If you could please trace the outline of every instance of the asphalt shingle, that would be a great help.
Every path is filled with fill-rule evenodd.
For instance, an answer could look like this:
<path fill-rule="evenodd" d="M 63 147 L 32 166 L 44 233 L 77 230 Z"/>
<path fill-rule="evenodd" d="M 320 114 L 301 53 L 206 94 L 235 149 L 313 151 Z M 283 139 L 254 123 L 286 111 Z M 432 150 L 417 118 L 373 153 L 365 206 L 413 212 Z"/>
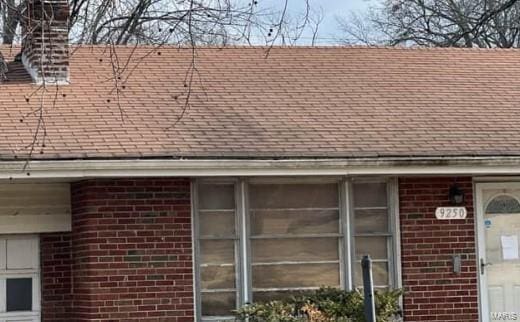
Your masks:
<path fill-rule="evenodd" d="M 71 85 L 56 87 L 50 86 L 46 93 L 32 83 L 19 63 L 9 62 L 8 80 L 0 84 L 0 159 L 12 159 L 26 156 L 34 136 L 37 119 L 31 112 L 38 111 L 43 99 L 46 140 L 43 152 L 33 154 L 34 159 L 168 157 L 302 158 L 401 156 L 465 156 L 520 155 L 520 50 L 376 48 L 348 47 L 274 47 L 266 58 L 266 48 L 252 47 L 198 48 L 195 53 L 195 67 L 189 103 L 184 112 L 187 92 L 186 77 L 192 58 L 192 50 L 166 46 L 155 51 L 150 47 L 118 47 L 116 51 L 120 70 L 119 99 L 116 94 L 110 51 L 105 47 L 75 47 L 71 62 Z M 17 49 L 0 48 L 7 60 L 12 60 Z"/>

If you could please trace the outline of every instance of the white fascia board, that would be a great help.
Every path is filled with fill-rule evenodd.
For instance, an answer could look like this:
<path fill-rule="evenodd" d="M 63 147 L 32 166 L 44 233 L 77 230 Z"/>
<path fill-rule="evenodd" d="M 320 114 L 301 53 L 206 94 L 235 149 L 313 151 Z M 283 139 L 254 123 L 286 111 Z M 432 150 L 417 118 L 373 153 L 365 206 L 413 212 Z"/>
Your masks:
<path fill-rule="evenodd" d="M 31 161 L 24 171 L 25 162 L 5 161 L 0 163 L 0 179 L 73 179 L 120 177 L 204 177 L 227 176 L 329 176 L 382 175 L 520 175 L 520 157 L 509 157 L 479 158 L 470 157 L 466 158 L 392 158 L 358 159 L 268 160 L 216 160 L 193 160 L 183 159 L 179 160 L 165 159 L 143 160 L 91 160 Z"/>

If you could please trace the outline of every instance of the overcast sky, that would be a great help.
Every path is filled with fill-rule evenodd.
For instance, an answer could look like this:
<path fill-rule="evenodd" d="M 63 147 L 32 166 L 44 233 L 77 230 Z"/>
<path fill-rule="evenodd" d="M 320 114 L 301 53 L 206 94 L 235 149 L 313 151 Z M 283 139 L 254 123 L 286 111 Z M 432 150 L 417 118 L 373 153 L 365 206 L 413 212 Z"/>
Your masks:
<path fill-rule="evenodd" d="M 324 16 L 324 20 L 320 26 L 319 35 L 322 39 L 318 43 L 327 43 L 332 42 L 331 38 L 338 35 L 337 30 L 336 16 L 346 16 L 349 11 L 361 11 L 367 8 L 372 2 L 378 0 L 310 0 L 311 7 L 318 8 L 322 8 Z M 288 10 L 291 12 L 303 12 L 305 9 L 305 0 L 288 0 Z M 280 8 L 284 4 L 284 0 L 257 0 L 260 7 Z"/>

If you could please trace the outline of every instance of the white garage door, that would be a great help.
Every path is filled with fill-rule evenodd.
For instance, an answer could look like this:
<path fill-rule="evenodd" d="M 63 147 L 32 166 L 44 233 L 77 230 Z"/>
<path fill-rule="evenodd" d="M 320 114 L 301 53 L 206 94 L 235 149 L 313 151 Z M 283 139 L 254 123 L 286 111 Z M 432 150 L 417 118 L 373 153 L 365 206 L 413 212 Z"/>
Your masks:
<path fill-rule="evenodd" d="M 40 321 L 40 292 L 39 243 L 38 236 L 32 235 L 14 235 L 12 236 L 0 236 L 0 322 L 35 322 Z"/>

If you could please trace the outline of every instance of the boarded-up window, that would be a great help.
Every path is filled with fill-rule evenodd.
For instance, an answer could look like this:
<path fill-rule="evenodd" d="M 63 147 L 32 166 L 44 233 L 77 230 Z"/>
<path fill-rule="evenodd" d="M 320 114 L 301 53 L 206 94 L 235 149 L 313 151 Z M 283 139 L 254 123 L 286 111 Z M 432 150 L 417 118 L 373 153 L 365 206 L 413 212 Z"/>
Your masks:
<path fill-rule="evenodd" d="M 248 302 L 263 302 L 305 293 L 323 286 L 343 288 L 361 286 L 360 261 L 362 255 L 368 254 L 374 259 L 373 270 L 374 281 L 377 287 L 385 288 L 391 285 L 392 224 L 386 182 L 356 182 L 351 184 L 343 180 L 283 180 L 237 179 L 236 182 L 220 182 L 202 181 L 197 184 L 197 248 L 198 319 L 212 321 L 233 321 L 232 310 Z M 348 193 L 350 186 L 354 193 Z"/>
<path fill-rule="evenodd" d="M 236 256 L 235 251 L 237 247 L 236 220 L 235 191 L 233 184 L 204 184 L 199 186 L 198 201 L 198 241 L 199 261 L 201 305 L 201 312 L 203 316 L 222 316 L 231 315 L 231 311 L 237 307 L 236 267 Z"/>
<path fill-rule="evenodd" d="M 253 184 L 249 186 L 249 212 L 251 220 L 251 255 L 253 300 L 265 300 L 275 297 L 280 293 L 287 295 L 324 286 L 340 287 L 340 268 L 339 245 L 340 231 L 338 186 L 335 182 L 328 184 Z"/>
<path fill-rule="evenodd" d="M 354 234 L 355 255 L 354 280 L 355 287 L 362 287 L 363 285 L 360 261 L 364 255 L 370 255 L 373 261 L 373 279 L 375 287 L 380 288 L 386 288 L 391 284 L 389 271 L 390 267 L 389 263 L 392 241 L 392 237 L 387 196 L 387 184 L 383 182 L 378 182 L 374 183 L 357 183 L 353 184 Z"/>

